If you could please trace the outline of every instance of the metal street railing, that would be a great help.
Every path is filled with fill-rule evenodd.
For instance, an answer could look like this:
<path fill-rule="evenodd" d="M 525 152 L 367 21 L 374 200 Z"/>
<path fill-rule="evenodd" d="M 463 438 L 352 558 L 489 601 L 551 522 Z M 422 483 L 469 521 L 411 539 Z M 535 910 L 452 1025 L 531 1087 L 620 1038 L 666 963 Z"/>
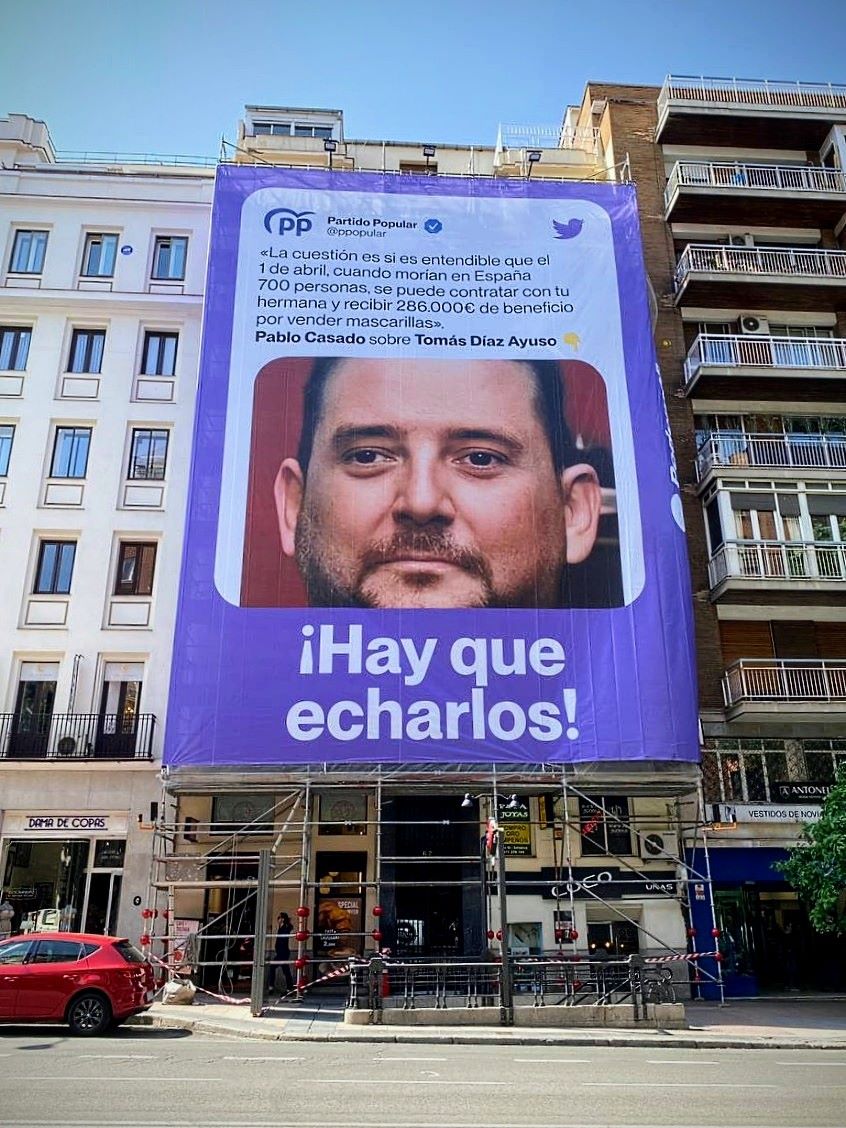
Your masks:
<path fill-rule="evenodd" d="M 58 714 L 32 715 L 4 712 L 0 717 L 0 759 L 31 760 L 55 759 L 64 760 L 96 759 L 115 760 L 149 760 L 152 756 L 152 744 L 156 720 L 155 714 L 138 714 L 132 718 L 116 714 Z"/>
<path fill-rule="evenodd" d="M 693 382 L 703 367 L 749 367 L 779 369 L 826 370 L 846 371 L 846 339 L 818 337 L 789 337 L 763 335 L 699 334 L 692 344 L 684 364 L 685 384 Z"/>
<path fill-rule="evenodd" d="M 675 274 L 675 285 L 677 290 L 681 289 L 690 273 L 721 274 L 737 274 L 749 277 L 797 277 L 824 280 L 846 280 L 846 251 L 811 249 L 796 247 L 741 247 L 712 244 L 688 244 L 679 259 Z"/>
<path fill-rule="evenodd" d="M 740 659 L 725 671 L 722 683 L 725 705 L 730 706 L 743 701 L 822 702 L 846 701 L 846 660 L 788 659 Z"/>
<path fill-rule="evenodd" d="M 846 545 L 833 543 L 727 541 L 709 560 L 709 582 L 712 590 L 727 579 L 764 580 L 772 579 L 796 581 L 846 579 Z"/>
<path fill-rule="evenodd" d="M 702 481 L 713 468 L 748 467 L 846 470 L 846 433 L 839 435 L 791 433 L 777 434 L 744 434 L 715 432 L 709 435 L 699 447 L 696 457 L 697 480 Z"/>
<path fill-rule="evenodd" d="M 825 193 L 835 195 L 846 195 L 846 175 L 840 170 L 819 166 L 784 166 L 760 165 L 737 162 L 718 163 L 695 161 L 680 161 L 673 165 L 665 191 L 665 207 L 669 206 L 678 190 L 683 187 L 718 189 L 746 189 L 758 191 L 788 191 L 792 193 Z"/>
<path fill-rule="evenodd" d="M 767 80 L 671 75 L 666 78 L 658 98 L 659 117 L 665 111 L 671 101 L 699 102 L 704 104 L 725 107 L 816 110 L 821 109 L 846 110 L 846 86 L 824 83 L 787 82 Z"/>

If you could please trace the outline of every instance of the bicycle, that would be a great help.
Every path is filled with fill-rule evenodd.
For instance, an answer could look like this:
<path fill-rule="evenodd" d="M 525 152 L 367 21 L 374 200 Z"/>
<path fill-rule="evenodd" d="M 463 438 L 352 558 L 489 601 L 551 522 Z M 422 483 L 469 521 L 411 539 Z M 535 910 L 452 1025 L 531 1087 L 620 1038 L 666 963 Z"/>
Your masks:
<path fill-rule="evenodd" d="M 671 968 L 662 968 L 656 973 L 642 979 L 642 995 L 644 1003 L 674 1003 L 678 1000 L 673 981 L 673 974 Z"/>

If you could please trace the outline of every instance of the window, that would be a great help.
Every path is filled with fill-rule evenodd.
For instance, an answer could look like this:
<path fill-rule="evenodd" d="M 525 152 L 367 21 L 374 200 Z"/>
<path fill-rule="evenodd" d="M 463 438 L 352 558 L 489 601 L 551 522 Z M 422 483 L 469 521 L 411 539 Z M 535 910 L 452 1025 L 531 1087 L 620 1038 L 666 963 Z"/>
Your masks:
<path fill-rule="evenodd" d="M 159 280 L 177 281 L 185 279 L 185 267 L 188 241 L 187 237 L 167 236 L 158 236 L 155 241 L 151 278 Z"/>
<path fill-rule="evenodd" d="M 14 425 L 10 424 L 0 424 L 0 477 L 5 477 L 8 473 L 10 459 L 14 437 L 15 429 Z"/>
<path fill-rule="evenodd" d="M 50 940 L 37 940 L 35 947 L 34 954 L 30 957 L 29 962 L 34 964 L 53 963 L 74 963 L 86 957 L 85 947 L 82 943 L 73 941 L 49 939 Z"/>
<path fill-rule="evenodd" d="M 31 336 L 31 329 L 19 327 L 0 327 L 0 371 L 23 371 L 26 367 Z"/>
<path fill-rule="evenodd" d="M 87 234 L 83 255 L 81 275 L 85 277 L 106 278 L 112 277 L 114 272 L 118 239 L 117 234 Z"/>
<path fill-rule="evenodd" d="M 288 122 L 276 122 L 258 121 L 253 123 L 253 136 L 267 135 L 305 137 L 323 139 L 333 138 L 333 125 L 322 125 L 300 124 Z"/>
<path fill-rule="evenodd" d="M 121 542 L 119 551 L 116 580 L 114 594 L 126 596 L 148 596 L 152 594 L 152 588 L 157 546 L 155 543 Z"/>
<path fill-rule="evenodd" d="M 635 924 L 627 921 L 613 921 L 609 922 L 588 922 L 587 929 L 588 950 L 591 956 L 603 956 L 619 958 L 625 958 L 638 952 L 638 930 Z"/>
<path fill-rule="evenodd" d="M 41 541 L 34 591 L 35 594 L 69 594 L 74 565 L 76 545 L 74 541 L 51 541 Z"/>
<path fill-rule="evenodd" d="M 50 473 L 50 477 L 59 478 L 80 479 L 85 478 L 91 437 L 91 427 L 63 427 L 57 427 Z"/>
<path fill-rule="evenodd" d="M 105 330 L 92 330 L 74 329 L 71 342 L 67 371 L 73 373 L 99 374 L 101 370 L 105 340 Z"/>
<path fill-rule="evenodd" d="M 0 944 L 0 966 L 22 965 L 25 961 L 33 942 L 29 940 L 22 941 L 16 940 L 4 944 Z"/>
<path fill-rule="evenodd" d="M 130 480 L 151 480 L 160 481 L 164 479 L 165 475 L 169 434 L 168 430 L 143 428 L 144 429 L 133 429 L 131 444 L 128 474 Z"/>
<path fill-rule="evenodd" d="M 11 272 L 29 274 L 38 274 L 42 272 L 48 237 L 48 231 L 28 230 L 21 229 L 16 231 L 9 268 Z"/>
<path fill-rule="evenodd" d="M 146 332 L 144 342 L 141 371 L 145 375 L 174 376 L 178 341 L 178 333 Z"/>
<path fill-rule="evenodd" d="M 629 813 L 628 798 L 619 796 L 599 796 L 594 799 L 586 797 L 579 800 L 581 840 L 581 850 L 583 855 L 628 855 L 632 854 L 631 843 L 631 832 L 628 823 Z"/>

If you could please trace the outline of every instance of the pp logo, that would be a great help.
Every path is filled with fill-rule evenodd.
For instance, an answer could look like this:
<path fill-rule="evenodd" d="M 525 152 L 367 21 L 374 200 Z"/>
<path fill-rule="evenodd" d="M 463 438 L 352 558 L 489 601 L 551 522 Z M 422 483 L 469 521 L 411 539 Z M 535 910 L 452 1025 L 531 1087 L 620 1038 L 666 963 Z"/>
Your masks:
<path fill-rule="evenodd" d="M 264 216 L 264 226 L 268 233 L 282 235 L 292 231 L 298 237 L 310 231 L 313 225 L 311 220 L 307 217 L 316 214 L 311 211 L 298 213 L 288 208 L 278 208 L 270 211 Z"/>

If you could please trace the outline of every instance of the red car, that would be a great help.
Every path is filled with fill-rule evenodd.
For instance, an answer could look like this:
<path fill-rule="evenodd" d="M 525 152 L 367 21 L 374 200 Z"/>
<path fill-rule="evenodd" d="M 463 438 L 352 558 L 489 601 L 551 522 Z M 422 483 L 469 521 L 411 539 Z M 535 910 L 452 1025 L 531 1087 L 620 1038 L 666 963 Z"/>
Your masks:
<path fill-rule="evenodd" d="M 0 942 L 0 1022 L 20 1022 L 67 1023 L 74 1035 L 97 1035 L 151 1006 L 155 989 L 153 969 L 144 956 L 126 939 L 100 935 L 62 932 L 19 935 Z"/>

